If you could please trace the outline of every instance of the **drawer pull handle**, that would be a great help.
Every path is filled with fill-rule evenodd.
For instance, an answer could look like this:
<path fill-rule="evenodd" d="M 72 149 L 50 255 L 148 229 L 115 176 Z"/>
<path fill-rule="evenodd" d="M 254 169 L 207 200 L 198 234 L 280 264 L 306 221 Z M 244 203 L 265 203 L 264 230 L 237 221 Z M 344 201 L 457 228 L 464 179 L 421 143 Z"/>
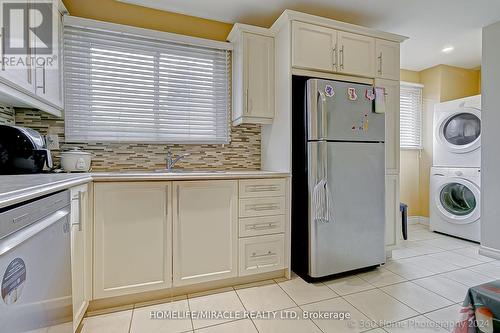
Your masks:
<path fill-rule="evenodd" d="M 249 209 L 256 211 L 262 211 L 271 210 L 275 210 L 279 208 L 279 206 L 275 204 L 254 204 L 256 205 L 251 205 Z"/>
<path fill-rule="evenodd" d="M 272 256 L 276 255 L 276 253 L 271 252 L 273 251 L 268 251 L 267 253 L 263 254 L 257 254 L 254 252 L 251 257 L 254 258 L 258 258 Z"/>
<path fill-rule="evenodd" d="M 24 214 L 13 218 L 12 223 L 15 224 L 19 222 L 19 221 L 24 219 L 30 215 L 29 213 L 26 213 Z"/>
<path fill-rule="evenodd" d="M 274 223 L 268 223 L 266 224 L 254 224 L 249 226 L 249 229 L 254 230 L 264 230 L 273 228 L 277 225 Z"/>
<path fill-rule="evenodd" d="M 248 186 L 249 192 L 260 192 L 271 191 L 275 191 L 279 188 L 275 185 L 250 185 L 252 186 Z"/>
<path fill-rule="evenodd" d="M 76 197 L 73 197 L 72 200 L 74 200 L 78 201 L 78 222 L 76 223 L 72 223 L 72 225 L 78 226 L 78 231 L 82 231 L 83 213 L 83 197 L 84 193 L 83 191 L 79 191 Z"/>

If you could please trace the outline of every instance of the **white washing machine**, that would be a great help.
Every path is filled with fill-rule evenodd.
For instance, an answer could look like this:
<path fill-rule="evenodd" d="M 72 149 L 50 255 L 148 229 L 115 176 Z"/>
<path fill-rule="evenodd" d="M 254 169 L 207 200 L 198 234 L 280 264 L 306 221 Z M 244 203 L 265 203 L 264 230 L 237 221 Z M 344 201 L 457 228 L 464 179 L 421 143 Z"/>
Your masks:
<path fill-rule="evenodd" d="M 432 167 L 430 179 L 430 229 L 439 232 L 477 242 L 480 242 L 480 168 L 460 168 Z"/>
<path fill-rule="evenodd" d="M 481 95 L 477 95 L 465 98 L 442 103 L 436 104 L 434 113 L 433 124 L 433 166 L 468 167 L 480 167 L 481 155 Z"/>

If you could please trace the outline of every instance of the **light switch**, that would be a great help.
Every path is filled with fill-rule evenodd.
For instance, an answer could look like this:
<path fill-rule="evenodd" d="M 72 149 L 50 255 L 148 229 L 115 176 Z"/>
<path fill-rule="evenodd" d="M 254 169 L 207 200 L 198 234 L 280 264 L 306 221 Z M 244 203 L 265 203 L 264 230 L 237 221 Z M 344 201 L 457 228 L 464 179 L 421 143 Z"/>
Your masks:
<path fill-rule="evenodd" d="M 47 148 L 47 149 L 52 150 L 59 150 L 59 139 L 58 135 L 54 134 L 49 134 L 45 137 Z"/>

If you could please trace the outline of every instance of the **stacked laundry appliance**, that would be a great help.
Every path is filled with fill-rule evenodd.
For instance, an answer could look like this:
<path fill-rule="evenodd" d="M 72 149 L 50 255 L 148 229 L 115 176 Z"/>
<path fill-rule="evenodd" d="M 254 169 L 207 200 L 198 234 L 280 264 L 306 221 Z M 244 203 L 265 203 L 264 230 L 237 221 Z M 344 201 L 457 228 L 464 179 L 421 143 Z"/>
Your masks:
<path fill-rule="evenodd" d="M 433 165 L 430 176 L 430 229 L 435 231 L 480 243 L 480 187 L 481 143 L 481 95 L 465 98 L 437 104 L 435 108 L 433 123 Z"/>

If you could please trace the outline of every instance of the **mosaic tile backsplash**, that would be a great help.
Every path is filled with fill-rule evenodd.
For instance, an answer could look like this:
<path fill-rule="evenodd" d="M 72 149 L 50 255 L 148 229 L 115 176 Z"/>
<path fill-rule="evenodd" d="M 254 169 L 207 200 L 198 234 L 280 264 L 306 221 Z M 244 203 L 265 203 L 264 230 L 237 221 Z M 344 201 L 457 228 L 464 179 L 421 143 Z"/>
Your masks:
<path fill-rule="evenodd" d="M 15 112 L 14 108 L 0 104 L 0 124 L 4 124 L 13 125 L 15 124 Z"/>
<path fill-rule="evenodd" d="M 43 135 L 50 134 L 58 134 L 61 150 L 79 146 L 84 150 L 92 153 L 92 171 L 102 172 L 107 171 L 154 170 L 165 168 L 165 160 L 167 149 L 170 149 L 175 156 L 185 153 L 192 154 L 178 163 L 175 167 L 189 169 L 253 170 L 259 170 L 261 161 L 260 152 L 261 143 L 260 138 L 260 125 L 242 125 L 231 128 L 231 143 L 226 145 L 187 145 L 169 144 L 103 143 L 74 144 L 65 142 L 64 131 L 64 120 L 36 110 L 26 109 L 15 109 L 15 123 L 20 126 L 30 127 L 38 131 Z M 11 117 L 0 108 L 0 124 L 3 120 L 14 119 L 14 115 Z M 59 165 L 60 150 L 52 152 L 55 165 Z"/>

